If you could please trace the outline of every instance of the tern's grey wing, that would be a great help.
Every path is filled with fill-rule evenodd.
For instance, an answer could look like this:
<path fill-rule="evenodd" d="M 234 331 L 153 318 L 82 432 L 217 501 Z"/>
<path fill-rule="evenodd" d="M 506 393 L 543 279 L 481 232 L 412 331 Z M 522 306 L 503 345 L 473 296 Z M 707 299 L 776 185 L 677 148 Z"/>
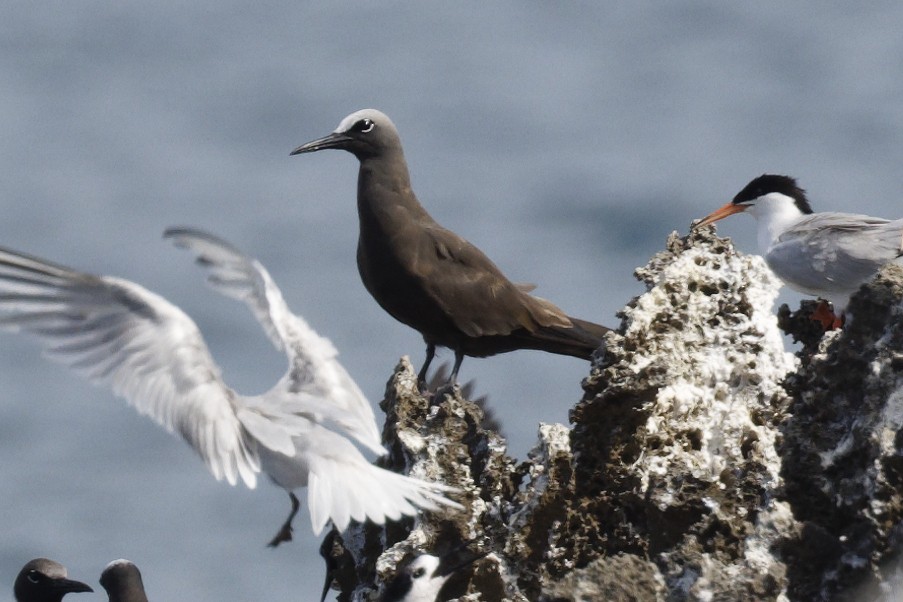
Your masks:
<path fill-rule="evenodd" d="M 0 249 L 0 328 L 30 332 L 42 341 L 48 356 L 65 364 L 94 383 L 108 386 L 142 413 L 150 416 L 170 431 L 177 431 L 199 454 L 217 479 L 225 478 L 233 485 L 239 475 L 249 487 L 254 487 L 259 466 L 256 447 L 248 438 L 236 413 L 236 394 L 226 387 L 194 322 L 179 309 L 161 297 L 130 281 L 81 273 L 12 251 Z"/>
<path fill-rule="evenodd" d="M 279 404 L 281 411 L 300 413 L 318 412 L 318 408 L 325 408 L 326 417 L 377 454 L 385 454 L 371 405 L 352 378 L 338 362 L 336 349 L 329 340 L 315 332 L 303 318 L 290 311 L 281 292 L 263 265 L 258 261 L 247 256 L 227 242 L 206 232 L 187 228 L 170 228 L 163 234 L 178 246 L 195 253 L 198 263 L 208 271 L 207 282 L 218 292 L 246 303 L 276 346 L 288 355 L 290 369 L 275 390 L 268 397 Z"/>
<path fill-rule="evenodd" d="M 861 215 L 837 213 L 820 213 L 804 219 L 779 237 L 766 256 L 769 265 L 792 286 L 804 291 L 815 293 L 836 290 L 853 290 L 873 276 L 882 266 L 900 256 L 903 245 L 903 220 L 892 221 Z"/>

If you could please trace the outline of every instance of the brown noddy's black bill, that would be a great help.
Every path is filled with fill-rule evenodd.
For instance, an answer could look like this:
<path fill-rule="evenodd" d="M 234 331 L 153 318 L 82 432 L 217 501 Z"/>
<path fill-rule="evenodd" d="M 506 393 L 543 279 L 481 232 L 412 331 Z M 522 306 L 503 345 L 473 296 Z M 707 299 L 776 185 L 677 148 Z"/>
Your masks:
<path fill-rule="evenodd" d="M 45 558 L 37 558 L 26 563 L 20 571 L 14 583 L 14 595 L 17 602 L 59 602 L 67 593 L 94 592 L 90 586 L 82 582 L 69 579 L 66 568 L 58 562 Z"/>

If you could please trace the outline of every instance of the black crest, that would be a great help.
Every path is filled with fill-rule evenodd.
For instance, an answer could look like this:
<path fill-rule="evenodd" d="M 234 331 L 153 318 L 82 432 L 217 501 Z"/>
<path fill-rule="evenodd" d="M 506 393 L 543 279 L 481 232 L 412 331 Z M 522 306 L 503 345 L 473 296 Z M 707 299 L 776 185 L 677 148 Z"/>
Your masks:
<path fill-rule="evenodd" d="M 783 194 L 794 199 L 801 212 L 805 214 L 813 213 L 805 194 L 805 190 L 799 187 L 795 179 L 789 176 L 768 174 L 764 174 L 750 181 L 734 198 L 732 202 L 736 205 L 750 202 L 769 193 L 775 192 Z"/>

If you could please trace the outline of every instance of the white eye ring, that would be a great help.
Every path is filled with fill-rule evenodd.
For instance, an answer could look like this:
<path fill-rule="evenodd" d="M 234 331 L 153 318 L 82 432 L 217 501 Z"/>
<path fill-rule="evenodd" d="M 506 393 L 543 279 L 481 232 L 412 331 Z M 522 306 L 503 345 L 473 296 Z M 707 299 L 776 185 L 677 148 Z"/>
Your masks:
<path fill-rule="evenodd" d="M 419 578 L 423 576 L 426 572 L 425 568 L 420 567 L 422 568 L 418 568 L 414 571 L 413 576 L 415 578 Z"/>

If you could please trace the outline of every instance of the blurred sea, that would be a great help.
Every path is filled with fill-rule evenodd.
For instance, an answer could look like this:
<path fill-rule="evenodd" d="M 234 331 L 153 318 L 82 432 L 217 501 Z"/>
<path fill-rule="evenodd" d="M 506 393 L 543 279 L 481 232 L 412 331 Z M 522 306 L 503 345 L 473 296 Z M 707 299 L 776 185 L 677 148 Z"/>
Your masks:
<path fill-rule="evenodd" d="M 0 244 L 87 271 L 133 279 L 178 304 L 198 322 L 228 383 L 246 394 L 265 390 L 281 375 L 285 364 L 244 307 L 207 289 L 189 257 L 160 240 L 167 225 L 207 228 L 260 259 L 282 288 L 290 305 L 336 344 L 348 369 L 376 404 L 398 358 L 407 353 L 418 366 L 425 350 L 419 335 L 383 313 L 362 287 L 355 267 L 357 162 L 345 152 L 288 157 L 294 146 L 330 132 L 351 111 L 371 106 L 389 113 L 401 132 L 416 192 L 433 217 L 481 247 L 513 280 L 537 283 L 537 291 L 574 315 L 615 326 L 617 310 L 641 290 L 631 271 L 663 247 L 666 236 L 729 200 L 751 178 L 767 171 L 797 176 L 818 210 L 848 210 L 888 217 L 903 216 L 903 77 L 903 3 L 779 2 L 484 3 L 242 2 L 11 2 L 0 8 Z M 254 492 L 215 481 L 188 447 L 109 394 L 44 360 L 34 342 L 4 332 L 0 338 L 0 591 L 10 592 L 18 569 L 33 556 L 49 556 L 68 565 L 71 577 L 95 584 L 105 563 L 123 556 L 139 564 L 152 600 L 316 600 L 324 574 L 305 506 L 296 521 L 296 541 L 273 551 L 264 547 L 289 510 L 286 494 L 265 482 Z M 533 444 L 538 422 L 566 422 L 589 364 L 532 351 L 463 362 L 462 380 L 473 379 L 501 418 L 514 454 L 522 458 Z M 718 225 L 746 251 L 756 251 L 751 218 L 737 217 Z"/>

